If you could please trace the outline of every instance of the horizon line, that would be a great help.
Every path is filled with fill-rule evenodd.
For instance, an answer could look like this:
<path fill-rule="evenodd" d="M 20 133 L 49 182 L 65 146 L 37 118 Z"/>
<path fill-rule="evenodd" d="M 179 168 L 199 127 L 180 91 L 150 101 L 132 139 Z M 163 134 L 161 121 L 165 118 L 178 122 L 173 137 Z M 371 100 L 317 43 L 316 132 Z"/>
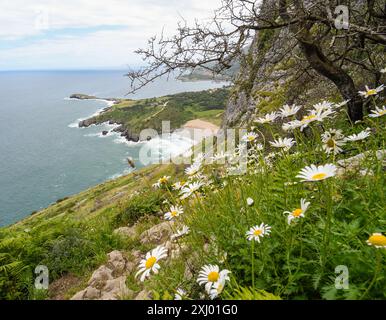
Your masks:
<path fill-rule="evenodd" d="M 117 67 L 103 68 L 92 67 L 88 68 L 50 68 L 44 69 L 46 68 L 38 69 L 0 69 L 0 72 L 32 72 L 53 71 L 123 71 L 128 72 L 129 68 Z"/>

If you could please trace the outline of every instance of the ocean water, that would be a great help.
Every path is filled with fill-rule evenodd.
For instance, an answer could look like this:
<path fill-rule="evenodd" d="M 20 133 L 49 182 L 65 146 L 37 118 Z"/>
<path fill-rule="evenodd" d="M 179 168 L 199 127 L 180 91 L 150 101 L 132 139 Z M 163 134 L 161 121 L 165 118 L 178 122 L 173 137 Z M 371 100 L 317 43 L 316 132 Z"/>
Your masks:
<path fill-rule="evenodd" d="M 57 200 L 77 193 L 85 189 L 131 171 L 127 164 L 127 157 L 132 157 L 138 168 L 144 167 L 138 156 L 140 144 L 128 143 L 117 135 L 102 136 L 100 132 L 113 128 L 107 125 L 77 128 L 77 120 L 86 118 L 106 107 L 107 102 L 94 100 L 82 101 L 67 99 L 73 93 L 83 93 L 100 97 L 124 97 L 128 90 L 128 82 L 124 76 L 124 71 L 59 71 L 35 72 L 0 72 L 0 226 L 12 224 L 35 211 L 46 207 Z M 196 82 L 182 82 L 175 80 L 160 79 L 128 98 L 146 98 L 187 91 L 194 91 L 223 86 L 223 84 L 208 81 Z M 179 151 L 186 147 L 188 141 L 176 140 L 172 143 L 167 143 L 167 148 Z"/>

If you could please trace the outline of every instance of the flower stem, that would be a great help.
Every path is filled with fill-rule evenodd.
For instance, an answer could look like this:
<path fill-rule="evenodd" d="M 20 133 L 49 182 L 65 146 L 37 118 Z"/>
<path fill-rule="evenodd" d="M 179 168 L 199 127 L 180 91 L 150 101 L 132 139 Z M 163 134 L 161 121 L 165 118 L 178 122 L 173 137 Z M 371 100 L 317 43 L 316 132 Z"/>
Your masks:
<path fill-rule="evenodd" d="M 361 297 L 360 300 L 364 299 L 367 295 L 370 290 L 373 286 L 376 281 L 379 274 L 382 268 L 381 261 L 381 253 L 379 248 L 376 253 L 376 267 L 375 265 L 374 275 L 372 280 L 368 287 L 364 293 Z"/>
<path fill-rule="evenodd" d="M 326 201 L 327 213 L 327 218 L 324 231 L 323 240 L 324 245 L 322 263 L 322 269 L 324 270 L 327 259 L 331 229 L 332 211 L 332 197 L 331 186 L 329 182 L 326 182 L 326 185 L 324 185 L 324 193 Z"/>
<path fill-rule="evenodd" d="M 251 259 L 252 267 L 252 286 L 254 290 L 255 288 L 255 278 L 254 257 L 254 248 L 255 244 L 253 239 L 251 242 L 251 257 L 252 261 Z"/>

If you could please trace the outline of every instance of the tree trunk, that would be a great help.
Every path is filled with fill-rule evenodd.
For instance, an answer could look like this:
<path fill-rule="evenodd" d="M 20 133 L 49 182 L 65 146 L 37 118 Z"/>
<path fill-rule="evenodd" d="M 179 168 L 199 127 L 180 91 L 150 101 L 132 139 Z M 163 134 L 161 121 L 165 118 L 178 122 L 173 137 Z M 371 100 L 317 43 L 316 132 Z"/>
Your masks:
<path fill-rule="evenodd" d="M 352 79 L 343 69 L 333 64 L 323 53 L 319 46 L 310 39 L 308 29 L 302 29 L 307 31 L 303 32 L 302 36 L 298 38 L 300 46 L 310 65 L 315 71 L 331 80 L 335 84 L 342 96 L 346 100 L 350 100 L 347 105 L 348 109 L 348 114 L 352 122 L 358 121 L 363 119 L 363 103 Z"/>

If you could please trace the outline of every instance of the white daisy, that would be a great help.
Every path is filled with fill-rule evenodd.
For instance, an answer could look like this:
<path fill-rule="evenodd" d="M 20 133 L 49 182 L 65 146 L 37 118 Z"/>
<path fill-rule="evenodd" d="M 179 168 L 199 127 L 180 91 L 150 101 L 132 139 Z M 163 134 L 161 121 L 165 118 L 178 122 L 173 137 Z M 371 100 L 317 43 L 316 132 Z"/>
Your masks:
<path fill-rule="evenodd" d="M 213 162 L 217 162 L 218 163 L 223 164 L 225 161 L 229 156 L 229 154 L 223 151 L 220 152 L 215 154 L 211 159 Z"/>
<path fill-rule="evenodd" d="M 280 116 L 283 118 L 295 115 L 302 107 L 294 104 L 293 105 L 289 105 L 285 104 L 280 110 Z"/>
<path fill-rule="evenodd" d="M 203 153 L 201 152 L 197 154 L 194 159 L 194 163 L 200 163 L 204 162 L 205 158 L 206 160 L 206 155 Z"/>
<path fill-rule="evenodd" d="M 292 131 L 297 128 L 301 127 L 304 124 L 300 121 L 298 120 L 294 120 L 287 123 L 285 123 L 282 125 L 282 129 L 285 131 Z"/>
<path fill-rule="evenodd" d="M 367 138 L 371 135 L 371 130 L 370 128 L 366 128 L 366 129 L 362 131 L 357 134 L 354 134 L 349 136 L 345 138 L 345 141 L 347 141 L 351 142 L 363 140 Z"/>
<path fill-rule="evenodd" d="M 386 68 L 383 68 L 379 71 L 382 73 L 386 73 Z"/>
<path fill-rule="evenodd" d="M 347 104 L 350 100 L 346 100 L 340 103 L 335 103 L 333 106 L 333 108 L 338 109 L 343 106 Z"/>
<path fill-rule="evenodd" d="M 386 114 L 386 106 L 382 106 L 380 109 L 380 107 L 376 107 L 374 111 L 373 109 L 369 115 L 369 117 L 376 118 L 376 117 L 380 117 Z"/>
<path fill-rule="evenodd" d="M 150 276 L 150 272 L 153 271 L 153 273 L 157 274 L 159 269 L 160 269 L 160 264 L 159 266 L 158 261 L 167 257 L 167 250 L 164 246 L 159 246 L 154 249 L 146 254 L 145 259 L 141 260 L 138 267 L 139 269 L 135 276 L 136 277 L 142 273 L 140 280 L 142 282 L 148 277 Z"/>
<path fill-rule="evenodd" d="M 190 233 L 190 228 L 188 226 L 184 225 L 183 226 L 181 230 L 177 230 L 177 232 L 171 236 L 172 241 L 173 240 L 181 237 Z"/>
<path fill-rule="evenodd" d="M 386 236 L 381 233 L 373 233 L 366 242 L 367 242 L 368 245 L 373 246 L 378 249 L 381 248 L 386 249 Z"/>
<path fill-rule="evenodd" d="M 272 112 L 267 114 L 263 117 L 262 117 L 255 119 L 255 122 L 262 124 L 273 122 L 278 116 L 279 115 L 275 112 Z"/>
<path fill-rule="evenodd" d="M 184 187 L 185 183 L 186 182 L 177 182 L 173 184 L 172 187 L 173 189 L 178 191 L 179 190 L 180 190 Z"/>
<path fill-rule="evenodd" d="M 184 212 L 182 207 L 180 206 L 171 206 L 170 209 L 170 211 L 165 214 L 164 217 L 167 220 L 172 220 L 180 215 Z"/>
<path fill-rule="evenodd" d="M 384 85 L 383 84 L 373 89 L 369 88 L 366 84 L 365 89 L 367 90 L 363 91 L 359 91 L 359 94 L 365 98 L 376 95 L 384 89 Z"/>
<path fill-rule="evenodd" d="M 272 142 L 270 142 L 271 145 L 276 148 L 283 148 L 284 150 L 288 150 L 297 142 L 291 138 L 278 138 L 278 139 Z"/>
<path fill-rule="evenodd" d="M 337 169 L 335 165 L 331 164 L 316 166 L 313 163 L 311 166 L 307 166 L 300 171 L 299 174 L 295 177 L 302 179 L 302 181 L 318 181 L 322 180 L 335 176 L 336 172 Z"/>
<path fill-rule="evenodd" d="M 187 292 L 184 290 L 180 288 L 179 287 L 176 291 L 175 295 L 174 300 L 183 300 L 187 298 Z"/>
<path fill-rule="evenodd" d="M 331 110 L 333 105 L 332 104 L 332 103 L 327 101 L 323 101 L 323 102 L 313 105 L 314 110 L 318 113 L 325 112 L 323 111 Z"/>
<path fill-rule="evenodd" d="M 225 269 L 221 271 L 220 270 L 218 265 L 210 265 L 210 264 L 202 267 L 200 272 L 199 273 L 197 281 L 200 285 L 205 285 L 205 289 L 208 294 L 209 294 L 211 290 L 213 285 L 221 279 L 224 280 L 230 280 L 228 275 L 230 272 L 229 270 Z"/>
<path fill-rule="evenodd" d="M 259 242 L 260 244 L 260 238 L 263 238 L 266 234 L 267 236 L 269 235 L 271 231 L 271 227 L 263 223 L 261 223 L 260 226 L 258 225 L 255 226 L 250 228 L 250 230 L 246 232 L 247 239 L 250 241 L 254 240 Z"/>
<path fill-rule="evenodd" d="M 259 144 L 255 144 L 251 149 L 252 151 L 256 151 L 255 152 L 264 150 L 264 146 L 262 144 L 258 143 Z"/>
<path fill-rule="evenodd" d="M 242 137 L 242 141 L 248 142 L 251 143 L 257 140 L 258 136 L 259 135 L 253 132 L 250 132 L 246 134 Z"/>
<path fill-rule="evenodd" d="M 335 154 L 341 153 L 343 151 L 342 146 L 345 145 L 345 141 L 344 136 L 341 130 L 330 129 L 322 134 L 321 138 L 322 138 L 323 145 L 322 147 L 324 151 L 328 154 L 332 152 Z"/>
<path fill-rule="evenodd" d="M 266 160 L 270 160 L 275 159 L 278 154 L 274 152 L 270 152 L 265 158 Z"/>
<path fill-rule="evenodd" d="M 161 185 L 157 182 L 158 183 L 155 183 L 151 186 L 156 189 L 157 189 L 161 187 Z"/>
<path fill-rule="evenodd" d="M 172 177 L 168 176 L 164 176 L 162 177 L 154 184 L 153 185 L 154 188 L 159 188 L 168 184 L 169 180 Z"/>
<path fill-rule="evenodd" d="M 311 123 L 315 121 L 321 122 L 326 118 L 335 113 L 335 111 L 334 111 L 330 108 L 331 109 L 326 109 L 321 111 L 311 110 L 308 115 L 303 117 L 301 121 L 302 124 L 300 130 L 301 128 L 301 131 L 305 128 Z"/>
<path fill-rule="evenodd" d="M 181 195 L 180 199 L 184 199 L 189 197 L 196 192 L 204 185 L 203 183 L 199 181 L 194 181 L 196 182 L 188 183 L 190 184 L 184 186 L 181 191 L 180 194 Z"/>
<path fill-rule="evenodd" d="M 245 200 L 247 201 L 247 205 L 249 206 L 253 206 L 254 202 L 255 201 L 251 198 L 249 197 Z"/>
<path fill-rule="evenodd" d="M 301 203 L 300 208 L 298 208 L 292 211 L 293 212 L 287 211 L 283 212 L 287 214 L 288 214 L 288 224 L 290 224 L 293 219 L 298 219 L 296 218 L 304 217 L 304 214 L 307 210 L 310 204 L 310 202 L 306 202 L 306 200 L 305 199 L 301 199 Z"/>
<path fill-rule="evenodd" d="M 226 277 L 220 277 L 220 278 L 217 282 L 213 284 L 212 288 L 209 293 L 210 299 L 212 299 L 212 300 L 218 297 L 223 291 L 225 287 L 226 281 L 230 279 Z"/>
<path fill-rule="evenodd" d="M 196 162 L 192 164 L 192 165 L 185 169 L 185 173 L 189 176 L 193 176 L 197 174 L 197 172 L 198 174 L 201 168 L 201 164 L 202 166 L 201 162 Z"/>

